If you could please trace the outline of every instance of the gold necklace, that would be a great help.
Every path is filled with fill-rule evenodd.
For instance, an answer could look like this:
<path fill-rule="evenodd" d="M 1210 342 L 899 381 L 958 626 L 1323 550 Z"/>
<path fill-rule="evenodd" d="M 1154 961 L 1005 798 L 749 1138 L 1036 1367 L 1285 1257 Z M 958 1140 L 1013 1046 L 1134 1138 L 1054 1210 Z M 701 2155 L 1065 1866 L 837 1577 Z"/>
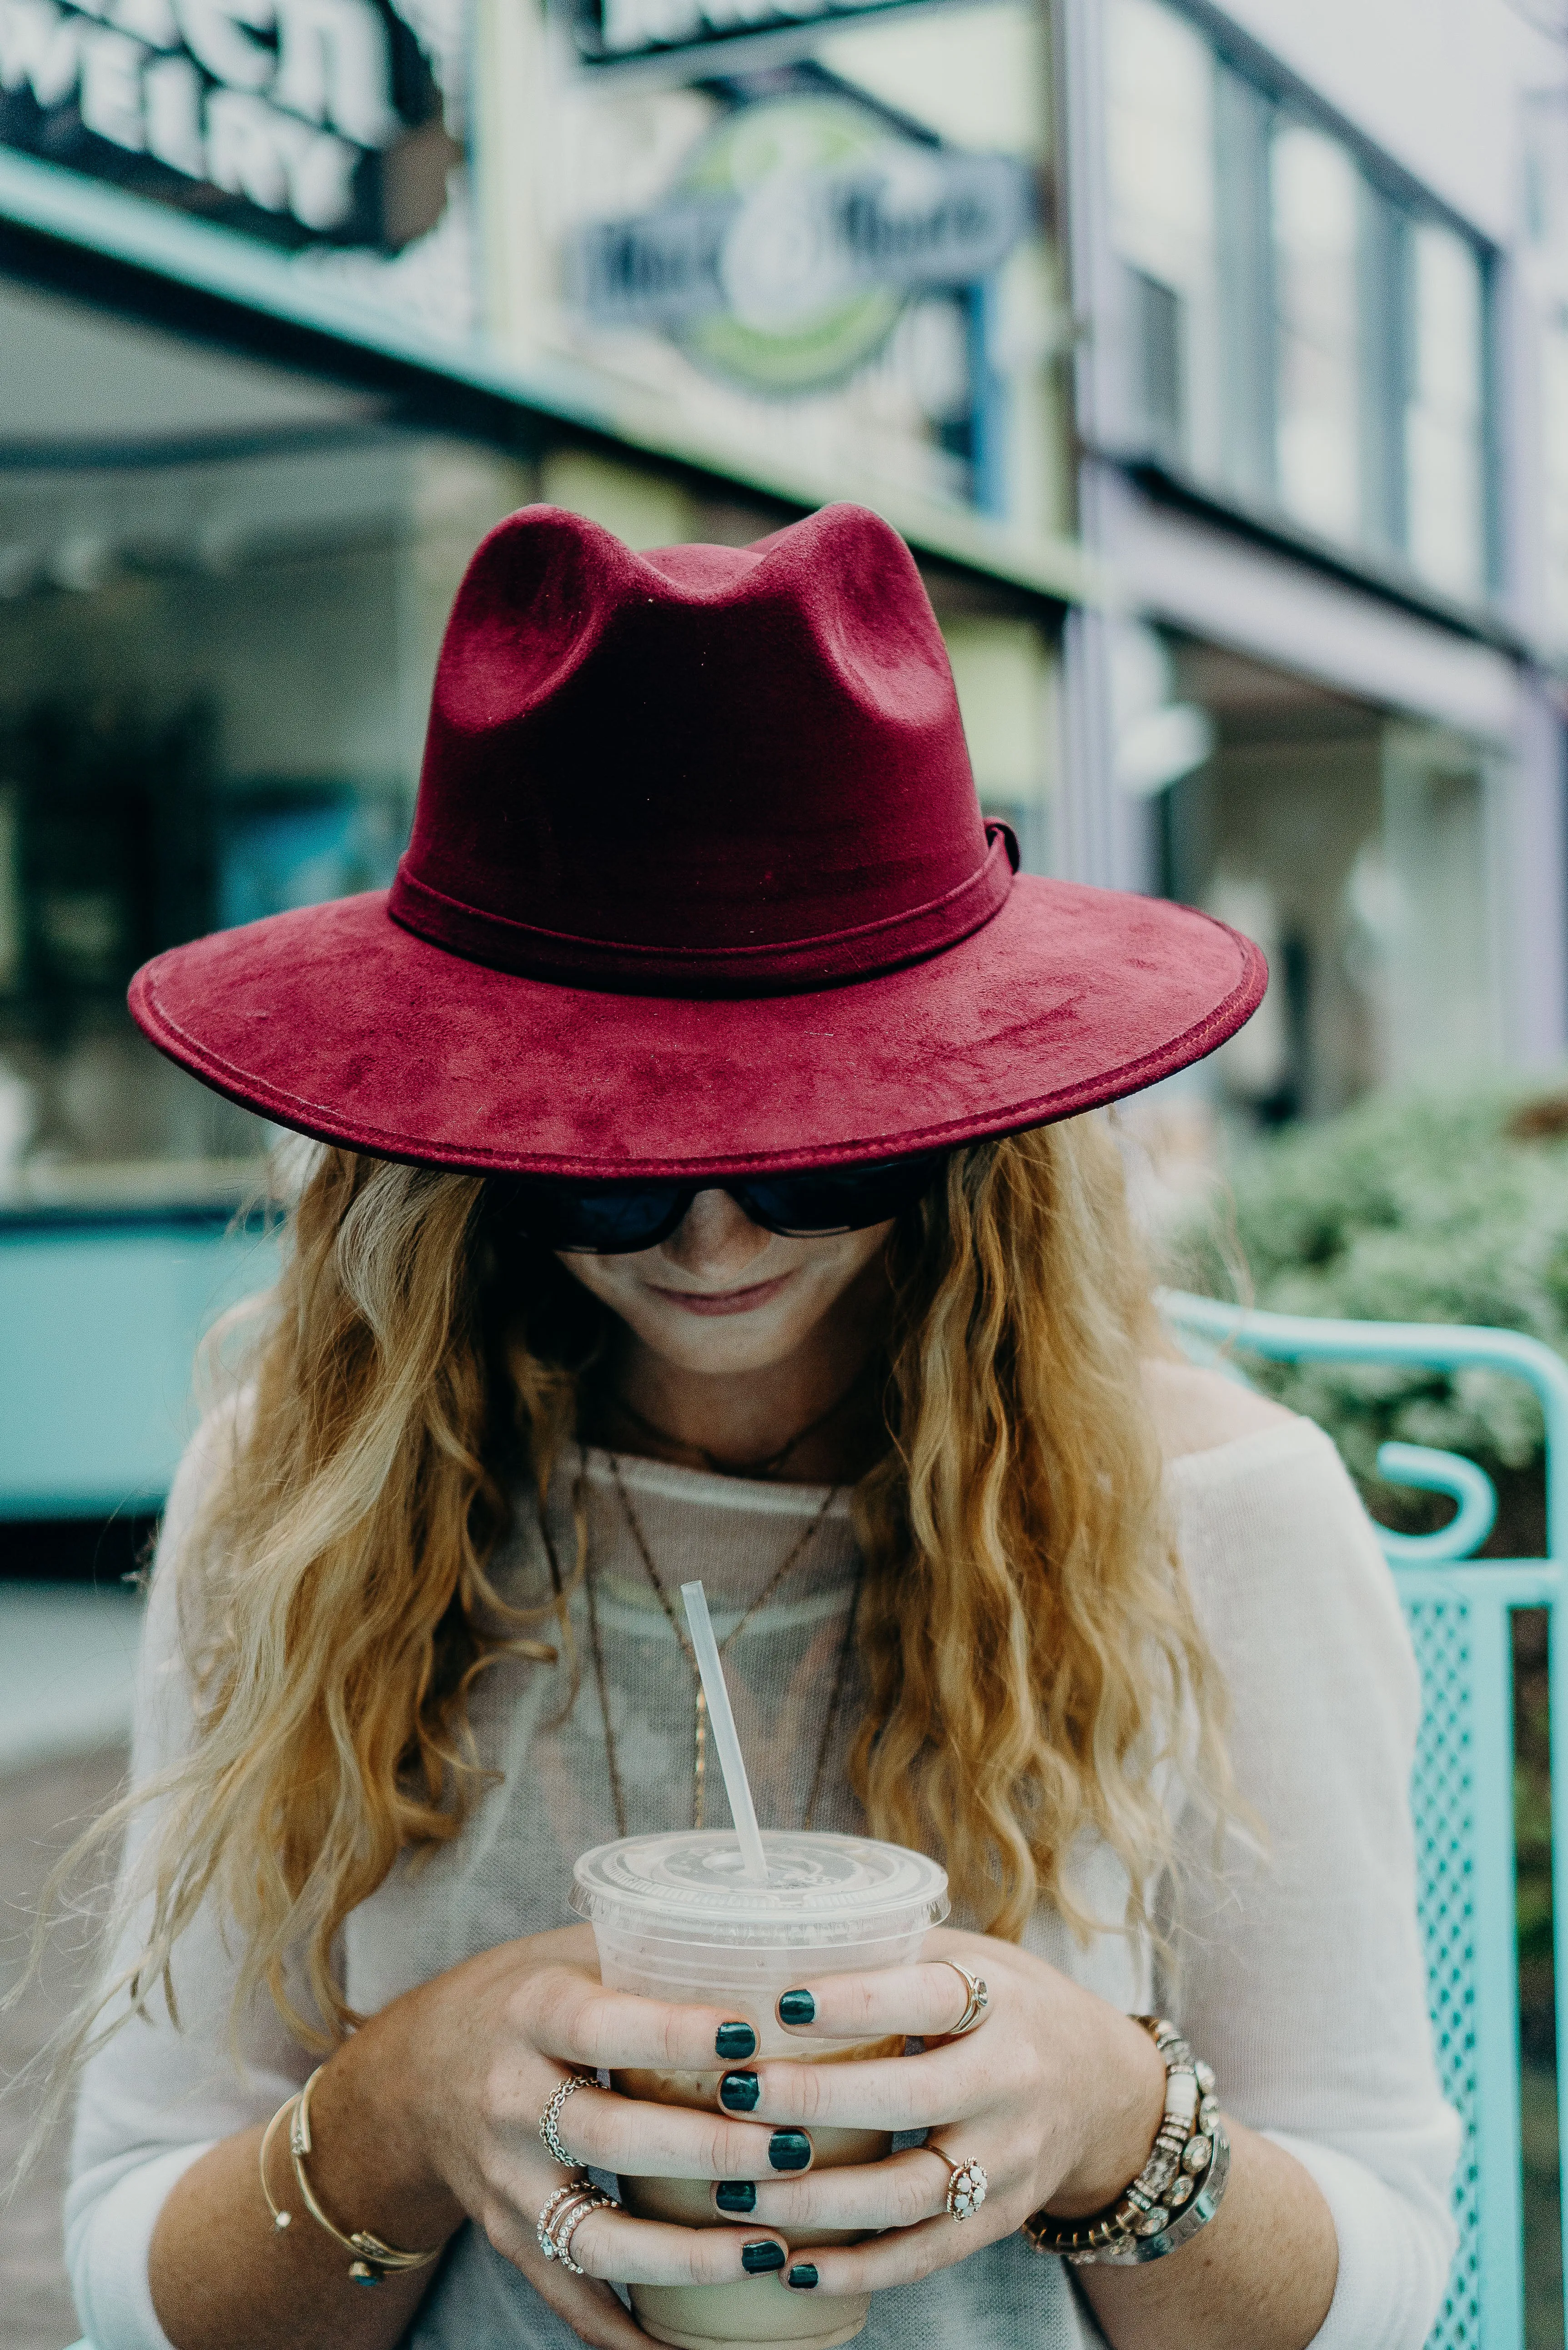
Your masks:
<path fill-rule="evenodd" d="M 646 1538 L 626 1487 L 618 1456 L 612 1452 L 607 1455 L 619 1501 L 648 1578 L 688 1664 L 695 1688 L 695 1733 L 693 1829 L 701 1830 L 703 1824 L 705 1764 L 707 1739 L 707 1703 L 693 1650 L 654 1565 Z M 840 1492 L 836 1485 L 828 1490 L 820 1506 L 763 1588 L 718 1647 L 721 1659 L 761 1607 L 765 1605 L 805 1554 Z M 604 1715 L 608 1738 L 608 1714 Z"/>
<path fill-rule="evenodd" d="M 597 1578 L 590 1554 L 584 1556 L 584 1581 L 591 1653 L 605 1741 L 606 1763 L 618 1835 L 624 1838 L 628 1833 L 627 1807 L 610 1715 L 607 1675 L 597 1607 Z M 611 1454 L 612 1471 L 645 1568 L 698 1686 L 694 1766 L 694 1826 L 701 1827 L 706 1737 L 706 1709 L 692 1653 L 658 1575 L 626 1491 L 618 1460 Z M 861 1560 L 837 1656 L 833 1684 L 801 1825 L 811 1827 L 841 1706 L 857 1620 L 865 1568 Z M 763 1590 L 720 1645 L 722 1654 L 765 1600 L 776 1590 L 823 1522 L 838 1489 L 833 1489 Z M 555 1547 L 541 1503 L 538 1519 L 557 1596 L 565 1593 Z M 584 1474 L 580 1470 L 575 1492 L 580 1492 Z"/>

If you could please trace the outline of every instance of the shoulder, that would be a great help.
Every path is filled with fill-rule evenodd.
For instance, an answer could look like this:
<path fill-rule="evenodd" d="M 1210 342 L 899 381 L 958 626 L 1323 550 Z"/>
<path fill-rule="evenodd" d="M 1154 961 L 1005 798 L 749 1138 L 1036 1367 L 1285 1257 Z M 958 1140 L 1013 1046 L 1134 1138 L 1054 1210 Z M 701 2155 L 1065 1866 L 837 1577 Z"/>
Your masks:
<path fill-rule="evenodd" d="M 1303 1424 L 1278 1404 L 1224 1374 L 1179 1360 L 1148 1357 L 1143 1366 L 1145 1393 L 1167 1462 L 1226 1446 L 1271 1428 Z"/>

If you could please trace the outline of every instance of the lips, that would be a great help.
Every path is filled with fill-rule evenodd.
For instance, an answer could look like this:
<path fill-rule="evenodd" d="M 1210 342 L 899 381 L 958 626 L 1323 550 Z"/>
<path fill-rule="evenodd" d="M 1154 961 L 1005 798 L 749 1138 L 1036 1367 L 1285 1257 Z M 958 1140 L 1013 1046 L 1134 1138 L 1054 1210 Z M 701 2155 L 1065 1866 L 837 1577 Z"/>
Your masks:
<path fill-rule="evenodd" d="M 786 1274 L 771 1280 L 728 1291 L 712 1293 L 689 1292 L 655 1286 L 655 1294 L 679 1308 L 701 1315 L 720 1315 L 750 1312 L 768 1303 L 780 1293 L 791 1276 Z"/>

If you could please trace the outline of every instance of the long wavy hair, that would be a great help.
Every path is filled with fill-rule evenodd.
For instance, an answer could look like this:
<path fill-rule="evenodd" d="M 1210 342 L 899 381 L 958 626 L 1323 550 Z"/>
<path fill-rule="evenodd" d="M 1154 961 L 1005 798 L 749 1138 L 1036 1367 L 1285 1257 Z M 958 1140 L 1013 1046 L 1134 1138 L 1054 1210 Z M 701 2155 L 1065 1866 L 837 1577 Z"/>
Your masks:
<path fill-rule="evenodd" d="M 265 1985 L 293 2030 L 320 2046 L 354 2024 L 332 1956 L 337 1932 L 400 1856 L 457 1837 L 486 1783 L 466 1722 L 474 1679 L 503 1653 L 575 1667 L 569 1575 L 547 1609 L 509 1607 L 489 1568 L 520 1492 L 545 1492 L 610 1329 L 607 1311 L 508 1220 L 502 1181 L 320 1150 L 286 1224 L 284 1273 L 254 1315 L 240 1391 L 193 1526 L 171 1558 L 195 1721 L 190 1751 L 101 1824 L 112 1835 L 140 1803 L 159 1805 L 146 1859 L 143 1947 L 96 2002 L 109 2029 L 161 1982 L 171 2000 L 171 1952 L 204 1902 L 218 1902 L 244 1952 L 234 2013 Z M 867 1697 L 851 1775 L 873 1832 L 938 1854 L 963 1912 L 1011 1938 L 1045 1898 L 1088 1931 L 1068 1865 L 1079 1838 L 1096 1831 L 1127 1867 L 1136 1921 L 1168 1851 L 1158 1772 L 1177 1753 L 1217 1788 L 1223 1781 L 1222 1696 L 1161 1511 L 1161 1452 L 1141 1386 L 1141 1357 L 1162 1347 L 1113 1135 L 1091 1117 L 954 1150 L 940 1185 L 895 1228 L 888 1251 L 891 1304 L 880 1367 L 888 1444 L 853 1494 L 866 1573 L 858 1631 Z"/>

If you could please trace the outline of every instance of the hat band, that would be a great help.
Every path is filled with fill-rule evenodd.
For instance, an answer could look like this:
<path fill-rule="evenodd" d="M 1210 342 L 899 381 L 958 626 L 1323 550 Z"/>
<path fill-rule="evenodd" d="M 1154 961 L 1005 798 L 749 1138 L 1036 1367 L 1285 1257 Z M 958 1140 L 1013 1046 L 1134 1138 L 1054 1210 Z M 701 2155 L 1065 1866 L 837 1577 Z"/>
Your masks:
<path fill-rule="evenodd" d="M 389 895 L 387 910 L 405 930 L 463 959 L 495 970 L 615 993 L 724 997 L 786 993 L 879 975 L 938 953 L 980 929 L 1001 909 L 1010 890 L 1020 852 L 1008 825 L 987 822 L 988 855 L 976 870 L 943 896 L 898 913 L 818 937 L 742 947 L 668 947 L 588 938 L 552 931 L 463 903 L 428 885 L 400 864 Z"/>

